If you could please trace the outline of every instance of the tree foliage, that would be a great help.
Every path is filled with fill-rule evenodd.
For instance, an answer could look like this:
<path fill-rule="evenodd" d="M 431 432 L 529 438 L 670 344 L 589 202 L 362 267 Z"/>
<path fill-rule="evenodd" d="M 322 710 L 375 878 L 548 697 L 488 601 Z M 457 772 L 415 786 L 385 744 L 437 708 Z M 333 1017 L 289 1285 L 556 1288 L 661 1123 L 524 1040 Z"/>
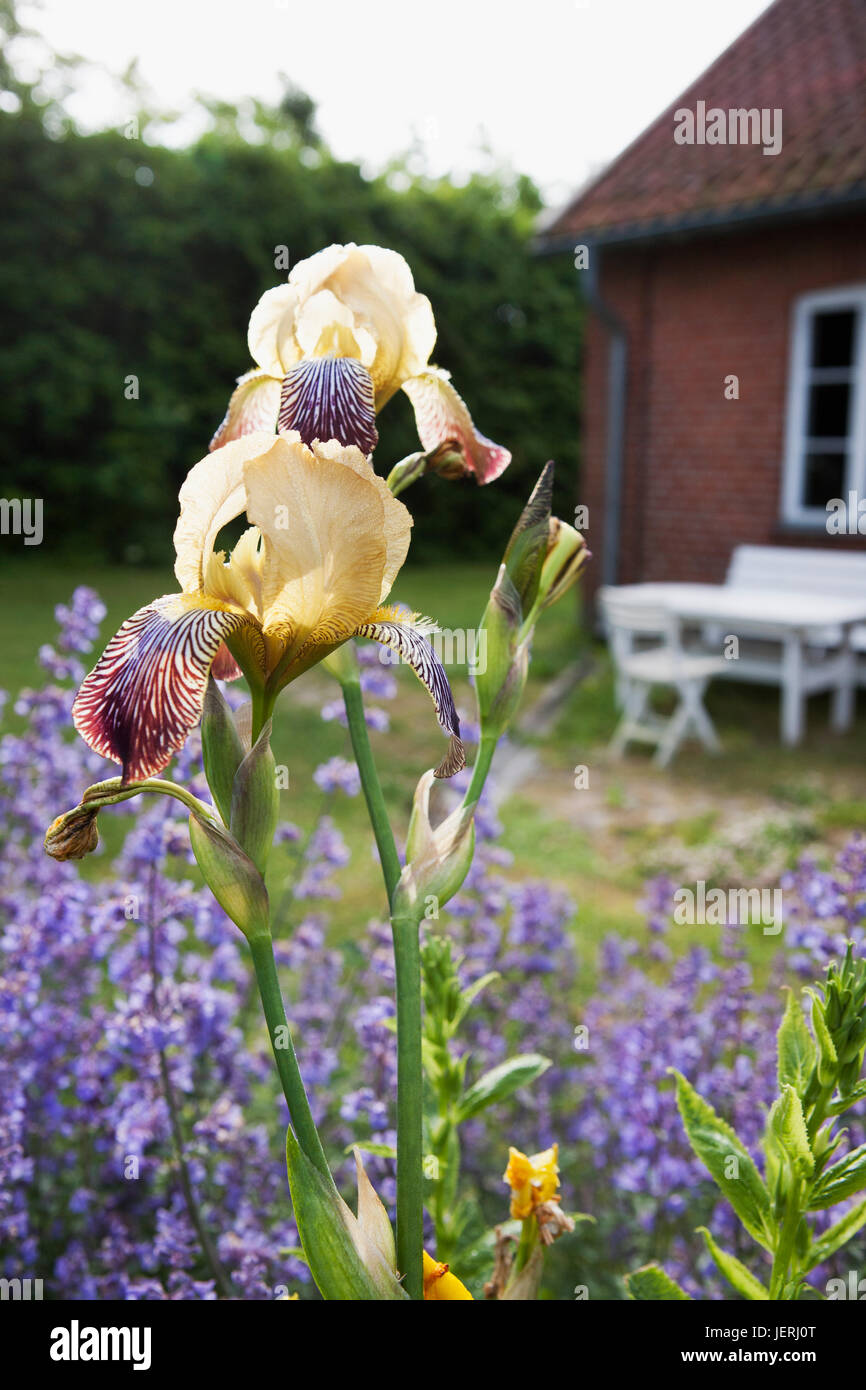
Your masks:
<path fill-rule="evenodd" d="M 333 241 L 376 242 L 400 250 L 411 264 L 418 288 L 433 301 L 439 332 L 435 360 L 449 368 L 483 432 L 511 448 L 515 462 L 498 484 L 488 488 L 424 479 L 413 497 L 413 510 L 425 514 L 419 553 L 496 554 L 533 480 L 548 456 L 559 461 L 560 514 L 569 515 L 576 487 L 578 362 L 582 314 L 568 260 L 537 258 L 529 247 L 539 198 L 528 179 L 479 174 L 463 186 L 411 175 L 402 164 L 375 178 L 329 156 L 316 130 L 312 103 L 289 83 L 280 106 L 208 104 L 212 129 L 190 148 L 172 149 L 152 141 L 152 120 L 144 111 L 125 129 L 82 135 L 66 120 L 46 120 L 46 104 L 18 85 L 19 110 L 0 113 L 0 184 L 4 214 L 0 228 L 0 291 L 12 329 L 0 347 L 0 417 L 5 495 L 44 498 L 46 546 L 59 550 L 84 544 L 109 559 L 131 562 L 168 558 L 178 487 L 221 419 L 234 379 L 250 365 L 245 344 L 248 315 L 260 294 L 287 274 L 275 268 L 276 247 L 288 247 L 291 265 Z M 400 392 L 380 418 L 379 470 L 417 447 L 410 404 Z"/>

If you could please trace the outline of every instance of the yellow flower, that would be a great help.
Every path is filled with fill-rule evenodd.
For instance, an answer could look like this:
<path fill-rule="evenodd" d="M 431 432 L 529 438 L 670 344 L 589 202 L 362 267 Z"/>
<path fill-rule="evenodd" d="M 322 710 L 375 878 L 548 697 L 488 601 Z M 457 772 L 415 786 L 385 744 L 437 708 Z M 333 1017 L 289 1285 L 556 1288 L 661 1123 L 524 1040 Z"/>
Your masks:
<path fill-rule="evenodd" d="M 175 531 L 176 573 L 182 592 L 159 598 L 125 622 L 83 684 L 72 707 L 75 726 L 93 749 L 123 765 L 123 782 L 140 781 L 162 770 L 200 717 L 209 673 L 226 680 L 244 674 L 260 711 L 267 717 L 278 691 L 354 635 L 366 636 L 398 651 L 427 687 L 450 743 L 437 775 L 450 776 L 464 764 L 458 719 L 445 672 L 426 638 L 434 625 L 382 606 L 404 561 L 409 545 L 411 517 L 358 449 L 331 443 L 308 448 L 297 436 L 254 433 L 226 446 L 195 465 L 180 491 L 180 518 Z M 245 512 L 250 524 L 228 557 L 213 548 L 221 528 Z"/>
<path fill-rule="evenodd" d="M 471 1301 L 473 1297 L 459 1279 L 451 1273 L 448 1265 L 436 1261 L 424 1250 L 423 1255 L 423 1284 L 425 1301 Z"/>
<path fill-rule="evenodd" d="M 477 482 L 489 482 L 507 468 L 511 454 L 476 431 L 467 408 L 446 374 L 428 363 L 437 337 L 430 300 L 416 292 L 410 267 L 401 255 L 384 247 L 352 244 L 330 246 L 294 266 L 286 283 L 264 292 L 249 321 L 248 347 L 257 367 L 239 378 L 225 417 L 211 444 L 212 449 L 257 430 L 297 431 L 304 442 L 335 440 L 370 453 L 378 439 L 374 416 L 402 386 L 412 401 L 422 444 L 430 454 L 446 442 L 451 444 L 450 471 L 475 475 Z"/>
<path fill-rule="evenodd" d="M 509 1160 L 503 1180 L 511 1187 L 512 1194 L 510 1210 L 513 1218 L 526 1219 L 542 1204 L 556 1199 L 559 1185 L 558 1143 L 530 1157 L 513 1147 L 509 1148 Z"/>

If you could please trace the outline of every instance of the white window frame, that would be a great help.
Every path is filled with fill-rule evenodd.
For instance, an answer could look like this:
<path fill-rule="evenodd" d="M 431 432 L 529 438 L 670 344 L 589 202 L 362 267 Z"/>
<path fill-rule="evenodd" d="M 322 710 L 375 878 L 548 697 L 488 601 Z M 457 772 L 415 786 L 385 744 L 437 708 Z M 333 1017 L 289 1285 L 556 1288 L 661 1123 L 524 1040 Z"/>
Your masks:
<path fill-rule="evenodd" d="M 860 498 L 866 497 L 866 283 L 804 294 L 793 304 L 786 411 L 786 424 L 781 506 L 782 522 L 790 525 L 825 530 L 828 515 L 825 507 L 807 506 L 802 502 L 805 458 L 808 448 L 820 447 L 825 441 L 807 436 L 809 387 L 816 382 L 848 379 L 850 383 L 847 446 L 842 499 L 847 504 L 849 491 L 855 491 Z M 813 369 L 809 363 L 814 315 L 829 309 L 851 309 L 856 313 L 851 369 L 837 368 Z"/>

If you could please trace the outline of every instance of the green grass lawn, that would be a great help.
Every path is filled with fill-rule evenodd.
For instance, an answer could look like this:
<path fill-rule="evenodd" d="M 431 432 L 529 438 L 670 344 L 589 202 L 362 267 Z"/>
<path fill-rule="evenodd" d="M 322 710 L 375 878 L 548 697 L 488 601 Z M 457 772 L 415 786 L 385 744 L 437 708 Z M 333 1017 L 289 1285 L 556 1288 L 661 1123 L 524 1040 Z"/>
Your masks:
<path fill-rule="evenodd" d="M 0 633 L 3 639 L 0 683 L 12 692 L 39 679 L 37 652 L 43 642 L 51 641 L 56 630 L 54 606 L 65 600 L 77 584 L 88 584 L 99 592 L 108 609 L 103 631 L 106 639 L 137 609 L 159 595 L 177 591 L 177 583 L 170 569 L 133 568 L 46 560 L 28 556 L 0 564 Z M 393 598 L 435 618 L 442 628 L 473 629 L 478 625 L 496 574 L 496 562 L 435 566 L 415 565 L 410 558 L 398 579 Z M 567 600 L 550 611 L 538 631 L 531 679 L 537 684 L 556 672 L 576 647 L 580 634 L 575 603 Z"/>

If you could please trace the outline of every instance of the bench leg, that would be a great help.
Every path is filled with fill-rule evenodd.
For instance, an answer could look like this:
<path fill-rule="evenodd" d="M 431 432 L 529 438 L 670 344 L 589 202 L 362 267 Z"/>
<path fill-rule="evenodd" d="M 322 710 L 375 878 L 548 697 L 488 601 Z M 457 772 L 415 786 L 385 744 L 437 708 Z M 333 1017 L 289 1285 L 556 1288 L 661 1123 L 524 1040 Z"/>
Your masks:
<path fill-rule="evenodd" d="M 837 731 L 847 730 L 853 722 L 855 689 L 857 673 L 855 655 L 851 647 L 851 636 L 849 627 L 844 629 L 843 646 L 839 656 L 841 670 L 839 680 L 833 695 L 831 711 L 831 727 Z"/>
<path fill-rule="evenodd" d="M 781 738 L 783 743 L 790 746 L 798 745 L 802 740 L 804 724 L 803 657 L 802 645 L 799 636 L 794 634 L 785 639 L 782 676 L 781 723 Z"/>

